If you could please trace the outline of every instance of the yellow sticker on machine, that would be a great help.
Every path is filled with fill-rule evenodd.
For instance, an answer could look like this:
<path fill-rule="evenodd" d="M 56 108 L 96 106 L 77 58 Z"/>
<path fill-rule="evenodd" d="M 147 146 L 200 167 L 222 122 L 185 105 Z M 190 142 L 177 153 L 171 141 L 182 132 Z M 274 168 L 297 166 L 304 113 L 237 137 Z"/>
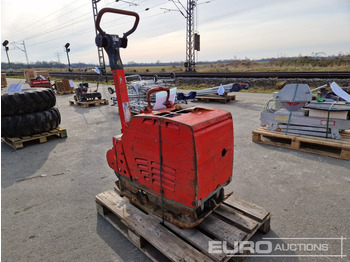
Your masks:
<path fill-rule="evenodd" d="M 275 118 L 276 121 L 288 121 L 288 116 L 280 115 L 276 115 Z"/>

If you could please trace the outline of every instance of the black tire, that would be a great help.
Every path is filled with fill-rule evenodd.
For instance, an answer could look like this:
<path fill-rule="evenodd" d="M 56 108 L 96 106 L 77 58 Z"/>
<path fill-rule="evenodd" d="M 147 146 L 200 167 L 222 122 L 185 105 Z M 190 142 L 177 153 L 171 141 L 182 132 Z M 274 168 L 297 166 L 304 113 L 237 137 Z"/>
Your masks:
<path fill-rule="evenodd" d="M 6 137 L 11 137 L 28 136 L 45 132 L 58 127 L 61 121 L 60 113 L 58 109 L 53 107 L 53 108 L 44 111 L 32 113 L 31 114 L 8 116 L 3 116 L 1 119 L 1 136 Z"/>
<path fill-rule="evenodd" d="M 24 89 L 20 92 L 14 93 L 6 93 L 1 96 L 1 115 L 4 116 L 23 115 L 41 111 L 46 110 L 56 105 L 56 98 L 54 93 L 51 89 L 47 88 L 27 88 L 29 89 Z"/>
<path fill-rule="evenodd" d="M 153 82 L 156 83 L 158 82 L 158 75 L 155 74 L 153 77 Z"/>

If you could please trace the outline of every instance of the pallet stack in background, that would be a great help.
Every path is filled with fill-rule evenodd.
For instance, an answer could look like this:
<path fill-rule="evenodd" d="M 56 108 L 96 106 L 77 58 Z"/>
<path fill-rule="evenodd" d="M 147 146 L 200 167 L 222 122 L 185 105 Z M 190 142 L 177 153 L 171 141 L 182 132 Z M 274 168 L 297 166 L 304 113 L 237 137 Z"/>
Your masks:
<path fill-rule="evenodd" d="M 24 75 L 26 82 L 30 82 L 30 80 L 34 78 L 34 70 L 32 69 L 27 69 L 25 70 L 24 71 Z"/>
<path fill-rule="evenodd" d="M 43 76 L 48 79 L 49 77 L 50 79 L 49 71 L 34 71 L 34 78 L 36 78 L 42 76 Z"/>
<path fill-rule="evenodd" d="M 71 86 L 70 81 L 69 79 L 64 79 L 61 81 L 55 81 L 56 93 L 57 94 L 69 94 L 74 93 L 74 87 Z"/>
<path fill-rule="evenodd" d="M 45 77 L 46 78 L 50 78 L 49 71 L 36 71 L 33 69 L 25 69 L 24 72 L 24 76 L 27 83 L 30 82 L 31 79 L 35 79 L 41 75 Z"/>
<path fill-rule="evenodd" d="M 7 87 L 7 84 L 6 75 L 7 74 L 3 73 L 1 75 L 1 88 L 6 87 Z"/>

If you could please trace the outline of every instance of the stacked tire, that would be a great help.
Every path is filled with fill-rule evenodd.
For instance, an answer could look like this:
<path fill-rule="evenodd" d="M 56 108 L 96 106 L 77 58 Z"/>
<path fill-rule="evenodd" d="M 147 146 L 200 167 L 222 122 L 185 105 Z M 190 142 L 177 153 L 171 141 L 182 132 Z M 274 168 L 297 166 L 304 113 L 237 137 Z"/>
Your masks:
<path fill-rule="evenodd" d="M 58 127 L 61 121 L 60 113 L 58 109 L 54 107 L 56 103 L 56 97 L 52 90 L 48 88 L 27 88 L 29 89 L 24 89 L 20 92 L 12 93 L 4 93 L 1 97 L 1 137 L 12 137 L 29 136 L 45 132 Z"/>

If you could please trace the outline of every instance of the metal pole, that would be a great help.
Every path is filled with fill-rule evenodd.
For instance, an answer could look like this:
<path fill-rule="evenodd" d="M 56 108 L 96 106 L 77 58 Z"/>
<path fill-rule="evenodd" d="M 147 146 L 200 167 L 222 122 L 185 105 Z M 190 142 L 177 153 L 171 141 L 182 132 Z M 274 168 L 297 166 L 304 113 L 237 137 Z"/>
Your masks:
<path fill-rule="evenodd" d="M 101 74 L 105 75 L 106 73 L 105 62 L 103 48 L 101 47 L 97 47 L 98 53 L 99 64 L 99 68 L 101 72 Z M 98 31 L 97 31 L 95 23 L 96 23 L 96 19 L 98 14 L 97 3 L 101 1 L 99 0 L 92 0 L 92 5 L 94 21 L 95 32 L 96 36 L 98 35 Z"/>
<path fill-rule="evenodd" d="M 8 69 L 10 73 L 13 72 L 13 68 L 12 70 L 11 65 L 8 53 L 9 48 L 6 46 L 5 47 L 6 53 L 8 61 Z"/>
<path fill-rule="evenodd" d="M 61 53 L 57 52 L 56 53 L 58 59 L 58 63 L 62 63 L 60 61 L 60 54 Z"/>
<path fill-rule="evenodd" d="M 69 54 L 68 50 L 66 50 L 68 62 L 69 67 L 68 70 L 71 71 L 72 71 L 70 61 L 69 56 L 68 52 Z"/>
<path fill-rule="evenodd" d="M 25 43 L 23 40 L 23 44 L 22 42 L 24 48 L 24 52 L 25 54 L 28 67 L 29 67 L 29 61 L 26 48 Z"/>
<path fill-rule="evenodd" d="M 195 71 L 195 57 L 194 36 L 194 10 L 196 6 L 196 1 L 198 0 L 187 0 L 187 14 L 186 19 L 187 23 L 186 32 L 187 33 L 186 38 L 186 61 L 185 68 L 186 66 L 186 71 Z"/>
<path fill-rule="evenodd" d="M 8 47 L 5 47 L 5 49 L 7 57 L 9 69 L 11 68 L 10 59 L 9 58 L 8 51 Z"/>
<path fill-rule="evenodd" d="M 6 40 L 1 44 L 4 46 L 7 57 L 8 63 L 8 68 L 9 72 L 13 72 L 12 71 L 11 65 L 8 52 L 9 48 L 7 45 L 10 43 L 8 42 L 10 41 Z"/>

